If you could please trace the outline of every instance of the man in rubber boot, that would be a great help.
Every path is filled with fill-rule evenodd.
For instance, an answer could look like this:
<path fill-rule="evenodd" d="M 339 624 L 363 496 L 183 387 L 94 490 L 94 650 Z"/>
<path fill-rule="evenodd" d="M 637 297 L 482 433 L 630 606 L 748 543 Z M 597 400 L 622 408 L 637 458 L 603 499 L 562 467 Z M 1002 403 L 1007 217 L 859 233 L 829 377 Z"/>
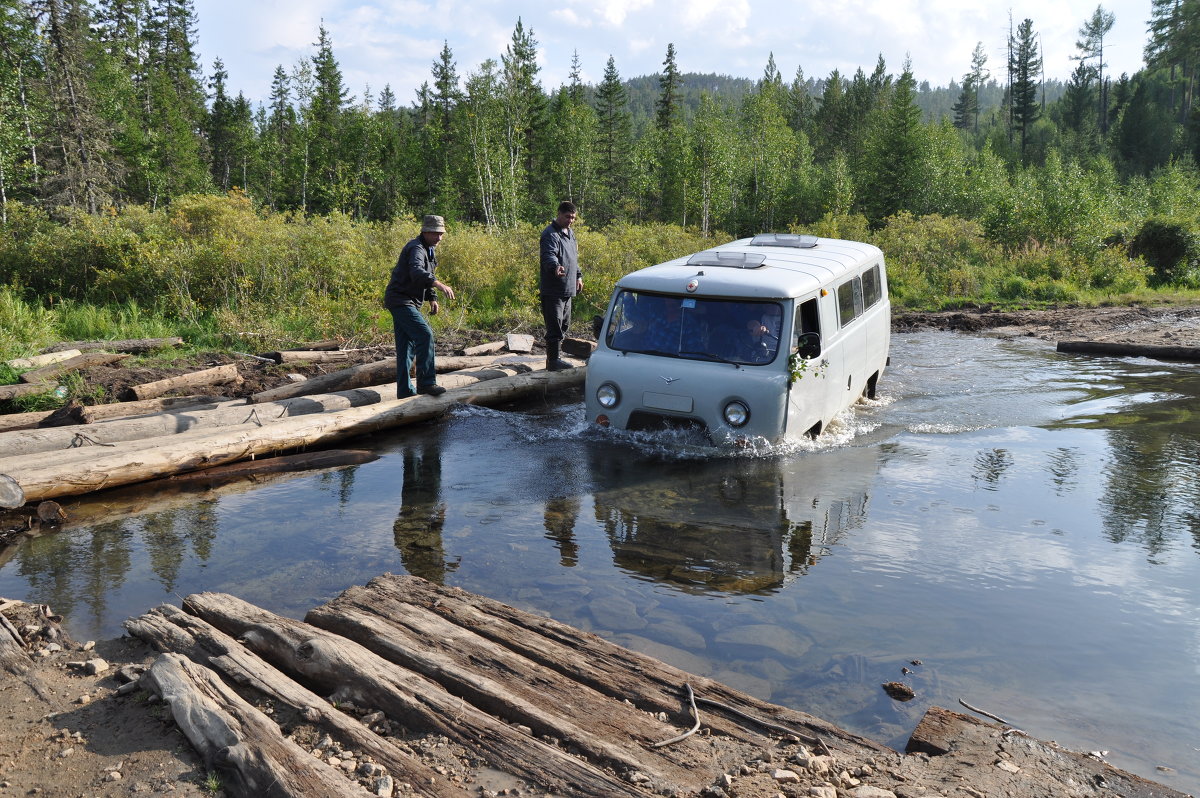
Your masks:
<path fill-rule="evenodd" d="M 560 359 L 560 348 L 570 326 L 572 298 L 583 289 L 582 276 L 578 261 L 577 241 L 571 229 L 577 214 L 575 205 L 568 200 L 559 204 L 556 218 L 543 231 L 540 238 L 540 297 L 542 312 L 546 327 L 546 369 L 552 371 L 573 368 L 571 364 Z"/>
<path fill-rule="evenodd" d="M 417 383 L 416 393 L 439 396 L 447 390 L 436 384 L 435 352 L 432 328 L 419 309 L 427 299 L 430 303 L 430 315 L 436 315 L 439 310 L 436 291 L 441 291 L 449 300 L 456 296 L 451 287 L 435 278 L 436 265 L 435 249 L 447 231 L 442 216 L 426 215 L 423 219 L 420 235 L 405 245 L 392 271 L 383 302 L 393 316 L 396 351 L 397 399 L 415 395 L 409 375 L 415 358 Z"/>

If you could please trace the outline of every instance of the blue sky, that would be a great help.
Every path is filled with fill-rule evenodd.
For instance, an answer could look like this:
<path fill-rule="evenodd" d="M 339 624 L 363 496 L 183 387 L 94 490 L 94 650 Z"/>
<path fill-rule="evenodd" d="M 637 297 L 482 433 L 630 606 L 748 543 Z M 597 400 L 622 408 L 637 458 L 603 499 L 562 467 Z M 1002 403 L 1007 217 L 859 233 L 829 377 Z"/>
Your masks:
<path fill-rule="evenodd" d="M 1002 78 L 1010 11 L 1014 26 L 1028 16 L 1040 36 L 1047 77 L 1068 78 L 1080 26 L 1095 12 L 1097 0 L 1022 0 L 1005 5 L 977 0 L 828 0 L 814 4 L 776 0 L 562 0 L 548 5 L 514 0 L 194 0 L 198 21 L 198 50 L 206 75 L 217 56 L 226 63 L 230 87 L 257 103 L 266 99 L 276 65 L 289 70 L 313 53 L 319 25 L 326 26 L 348 87 L 360 100 L 368 86 L 373 94 L 389 83 L 401 103 L 410 104 L 445 42 L 449 43 L 462 79 L 488 58 L 500 60 L 519 16 L 538 42 L 543 87 L 553 89 L 567 80 L 573 52 L 578 51 L 586 82 L 599 82 L 610 54 L 623 78 L 659 72 L 669 42 L 675 45 L 679 70 L 759 78 L 771 52 L 788 81 L 800 66 L 808 77 L 826 77 L 835 67 L 849 78 L 859 66 L 869 73 L 882 53 L 889 71 L 896 74 L 909 56 L 917 79 L 941 87 L 967 72 L 976 42 L 983 42 L 991 71 Z M 1102 6 L 1117 17 L 1107 40 L 1105 59 L 1113 76 L 1140 69 L 1151 0 L 1107 0 Z"/>

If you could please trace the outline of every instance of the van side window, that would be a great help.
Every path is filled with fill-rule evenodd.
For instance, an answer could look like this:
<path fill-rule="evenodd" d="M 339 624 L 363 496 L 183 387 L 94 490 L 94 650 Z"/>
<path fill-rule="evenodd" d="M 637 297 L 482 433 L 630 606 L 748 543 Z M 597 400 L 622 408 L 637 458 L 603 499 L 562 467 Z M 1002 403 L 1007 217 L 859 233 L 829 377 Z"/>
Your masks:
<path fill-rule="evenodd" d="M 794 329 L 792 351 L 805 358 L 817 357 L 821 352 L 821 341 L 818 302 L 816 298 L 805 301 L 800 305 L 797 320 Z"/>
<path fill-rule="evenodd" d="M 840 285 L 837 290 L 839 317 L 839 322 L 842 328 L 863 313 L 862 279 L 858 276 Z"/>
<path fill-rule="evenodd" d="M 864 305 L 867 308 L 871 307 L 877 303 L 881 298 L 882 293 L 881 289 L 880 268 L 878 263 L 866 271 L 862 276 L 862 285 Z"/>

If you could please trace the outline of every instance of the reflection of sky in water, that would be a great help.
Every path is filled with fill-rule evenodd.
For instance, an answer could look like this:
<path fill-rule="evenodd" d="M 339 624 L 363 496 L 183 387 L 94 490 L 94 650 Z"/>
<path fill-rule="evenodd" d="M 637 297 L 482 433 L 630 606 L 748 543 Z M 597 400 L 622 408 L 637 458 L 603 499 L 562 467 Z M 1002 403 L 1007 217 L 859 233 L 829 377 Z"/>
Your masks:
<path fill-rule="evenodd" d="M 541 612 L 767 698 L 816 714 L 900 747 L 926 707 L 964 700 L 1004 716 L 1033 734 L 1081 750 L 1109 749 L 1113 763 L 1182 789 L 1200 788 L 1195 718 L 1200 708 L 1200 444 L 1197 366 L 1057 356 L 1044 342 L 923 333 L 893 337 L 892 365 L 877 400 L 848 414 L 815 444 L 803 442 L 780 452 L 719 458 L 586 428 L 579 404 L 553 405 L 527 412 L 463 407 L 443 423 L 366 440 L 382 458 L 355 468 L 286 476 L 194 495 L 119 490 L 67 509 L 108 519 L 29 542 L 0 561 L 0 594 L 50 603 L 79 638 L 116 634 L 124 618 L 198 590 L 221 590 L 292 616 L 384 571 L 408 571 Z M 913 684 L 919 699 L 900 705 L 883 696 L 879 683 L 903 678 Z M 913 658 L 925 662 L 910 676 L 899 672 Z"/>

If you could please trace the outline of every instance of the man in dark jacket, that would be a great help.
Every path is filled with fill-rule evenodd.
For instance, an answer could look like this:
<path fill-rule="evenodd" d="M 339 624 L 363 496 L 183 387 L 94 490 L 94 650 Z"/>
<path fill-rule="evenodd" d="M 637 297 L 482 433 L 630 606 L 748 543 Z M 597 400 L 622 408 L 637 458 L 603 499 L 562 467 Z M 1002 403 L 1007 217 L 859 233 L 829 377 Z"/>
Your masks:
<path fill-rule="evenodd" d="M 576 218 L 576 207 L 571 201 L 563 201 L 558 208 L 557 216 L 543 231 L 540 238 L 540 290 L 541 306 L 546 328 L 546 370 L 572 369 L 572 365 L 560 359 L 560 348 L 570 326 L 572 298 L 583 289 L 582 274 L 578 261 L 577 241 L 570 228 Z"/>
<path fill-rule="evenodd" d="M 455 298 L 454 290 L 435 278 L 436 262 L 435 249 L 446 232 L 443 216 L 427 215 L 423 221 L 420 235 L 405 245 L 392 271 L 383 302 L 393 316 L 396 350 L 397 398 L 414 396 L 410 375 L 415 357 L 417 384 L 416 393 L 439 396 L 446 390 L 436 384 L 435 355 L 432 328 L 419 310 L 425 299 L 430 301 L 430 315 L 436 315 L 439 310 L 436 291 L 441 291 L 449 299 Z"/>

